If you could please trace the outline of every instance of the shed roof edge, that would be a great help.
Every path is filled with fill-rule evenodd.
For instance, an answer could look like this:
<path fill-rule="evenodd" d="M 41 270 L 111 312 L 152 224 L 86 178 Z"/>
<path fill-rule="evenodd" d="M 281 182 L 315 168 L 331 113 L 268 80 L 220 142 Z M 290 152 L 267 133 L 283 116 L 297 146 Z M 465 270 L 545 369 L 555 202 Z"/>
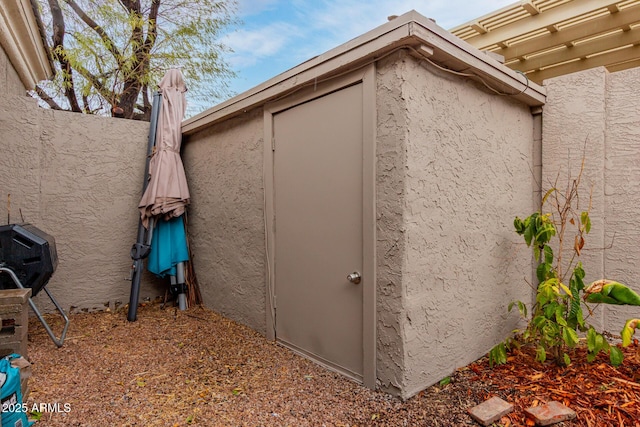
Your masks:
<path fill-rule="evenodd" d="M 47 49 L 44 45 L 37 18 L 34 14 L 30 0 L 3 0 L 0 4 L 0 43 L 8 56 L 13 66 L 16 70 L 24 86 L 28 89 L 33 89 L 38 81 L 47 79 L 54 75 Z"/>
<path fill-rule="evenodd" d="M 545 89 L 529 80 L 435 24 L 432 20 L 412 10 L 374 29 L 335 48 L 298 65 L 247 91 L 184 121 L 182 125 L 183 134 L 192 134 L 222 120 L 237 115 L 298 90 L 303 86 L 338 75 L 376 61 L 394 51 L 403 48 L 410 48 L 420 56 L 420 49 L 416 49 L 423 45 L 433 50 L 433 55 L 424 59 L 456 72 L 475 75 L 488 86 L 503 94 L 512 94 L 522 102 L 530 106 L 541 106 L 545 100 Z"/>

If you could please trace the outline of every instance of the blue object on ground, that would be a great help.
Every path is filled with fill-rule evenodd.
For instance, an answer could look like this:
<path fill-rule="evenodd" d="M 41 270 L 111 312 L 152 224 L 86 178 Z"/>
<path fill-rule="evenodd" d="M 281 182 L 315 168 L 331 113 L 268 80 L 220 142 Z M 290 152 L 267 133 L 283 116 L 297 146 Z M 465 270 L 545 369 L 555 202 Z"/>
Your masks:
<path fill-rule="evenodd" d="M 1 425 L 13 427 L 15 426 L 26 427 L 31 426 L 33 422 L 28 421 L 25 404 L 24 406 L 21 389 L 20 370 L 11 366 L 11 359 L 21 357 L 15 353 L 0 359 L 0 377 Z"/>

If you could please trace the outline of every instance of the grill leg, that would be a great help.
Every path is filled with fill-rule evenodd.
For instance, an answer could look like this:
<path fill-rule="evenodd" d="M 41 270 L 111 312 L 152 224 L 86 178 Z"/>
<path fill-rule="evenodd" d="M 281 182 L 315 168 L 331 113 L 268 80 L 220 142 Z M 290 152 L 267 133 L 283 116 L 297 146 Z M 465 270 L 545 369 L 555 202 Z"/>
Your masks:
<path fill-rule="evenodd" d="M 66 314 L 62 308 L 45 286 L 43 288 L 50 299 L 65 321 L 65 325 L 60 338 L 57 338 L 48 324 L 31 298 L 29 298 L 29 304 L 50 337 L 57 347 L 62 347 L 70 322 Z M 17 276 L 11 269 L 4 267 L 0 267 L 0 272 L 4 272 L 8 273 L 18 288 L 25 289 L 25 288 L 21 283 Z"/>

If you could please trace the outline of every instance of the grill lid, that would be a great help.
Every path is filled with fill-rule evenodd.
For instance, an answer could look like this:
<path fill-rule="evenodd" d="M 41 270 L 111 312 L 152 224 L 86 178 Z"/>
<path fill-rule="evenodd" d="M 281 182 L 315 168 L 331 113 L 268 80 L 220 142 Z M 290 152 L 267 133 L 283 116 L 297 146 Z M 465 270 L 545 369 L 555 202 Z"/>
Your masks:
<path fill-rule="evenodd" d="M 0 226 L 0 265 L 12 269 L 24 287 L 32 288 L 32 296 L 36 295 L 48 282 L 58 265 L 58 260 L 54 238 L 31 224 L 12 224 Z M 9 276 L 2 274 L 0 278 L 0 289 L 6 289 L 15 288 L 15 284 Z"/>

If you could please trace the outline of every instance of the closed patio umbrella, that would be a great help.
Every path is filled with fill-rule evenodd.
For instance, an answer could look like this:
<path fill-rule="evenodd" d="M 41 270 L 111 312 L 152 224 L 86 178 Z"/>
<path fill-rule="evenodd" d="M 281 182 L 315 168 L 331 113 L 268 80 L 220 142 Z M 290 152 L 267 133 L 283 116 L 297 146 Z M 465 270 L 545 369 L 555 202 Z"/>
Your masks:
<path fill-rule="evenodd" d="M 188 249 L 183 216 L 186 206 L 191 202 L 183 164 L 180 155 L 182 133 L 181 124 L 186 108 L 185 93 L 187 89 L 181 72 L 177 69 L 171 69 L 165 75 L 159 85 L 161 100 L 160 114 L 158 118 L 156 140 L 149 166 L 149 176 L 147 185 L 138 207 L 140 212 L 142 224 L 152 232 L 151 247 L 147 269 L 161 278 L 170 274 L 172 287 L 176 285 L 181 310 L 186 308 L 184 278 L 184 262 L 189 260 Z"/>
<path fill-rule="evenodd" d="M 181 140 L 181 125 L 185 112 L 186 106 L 185 93 L 187 89 L 181 72 L 177 69 L 171 69 L 165 75 L 158 86 L 162 97 L 160 113 L 157 128 L 156 144 L 149 166 L 149 182 L 139 204 L 143 224 L 147 227 L 149 218 L 156 216 L 161 216 L 166 219 L 178 217 L 184 213 L 186 205 L 190 204 L 190 196 L 183 164 L 180 156 Z"/>

